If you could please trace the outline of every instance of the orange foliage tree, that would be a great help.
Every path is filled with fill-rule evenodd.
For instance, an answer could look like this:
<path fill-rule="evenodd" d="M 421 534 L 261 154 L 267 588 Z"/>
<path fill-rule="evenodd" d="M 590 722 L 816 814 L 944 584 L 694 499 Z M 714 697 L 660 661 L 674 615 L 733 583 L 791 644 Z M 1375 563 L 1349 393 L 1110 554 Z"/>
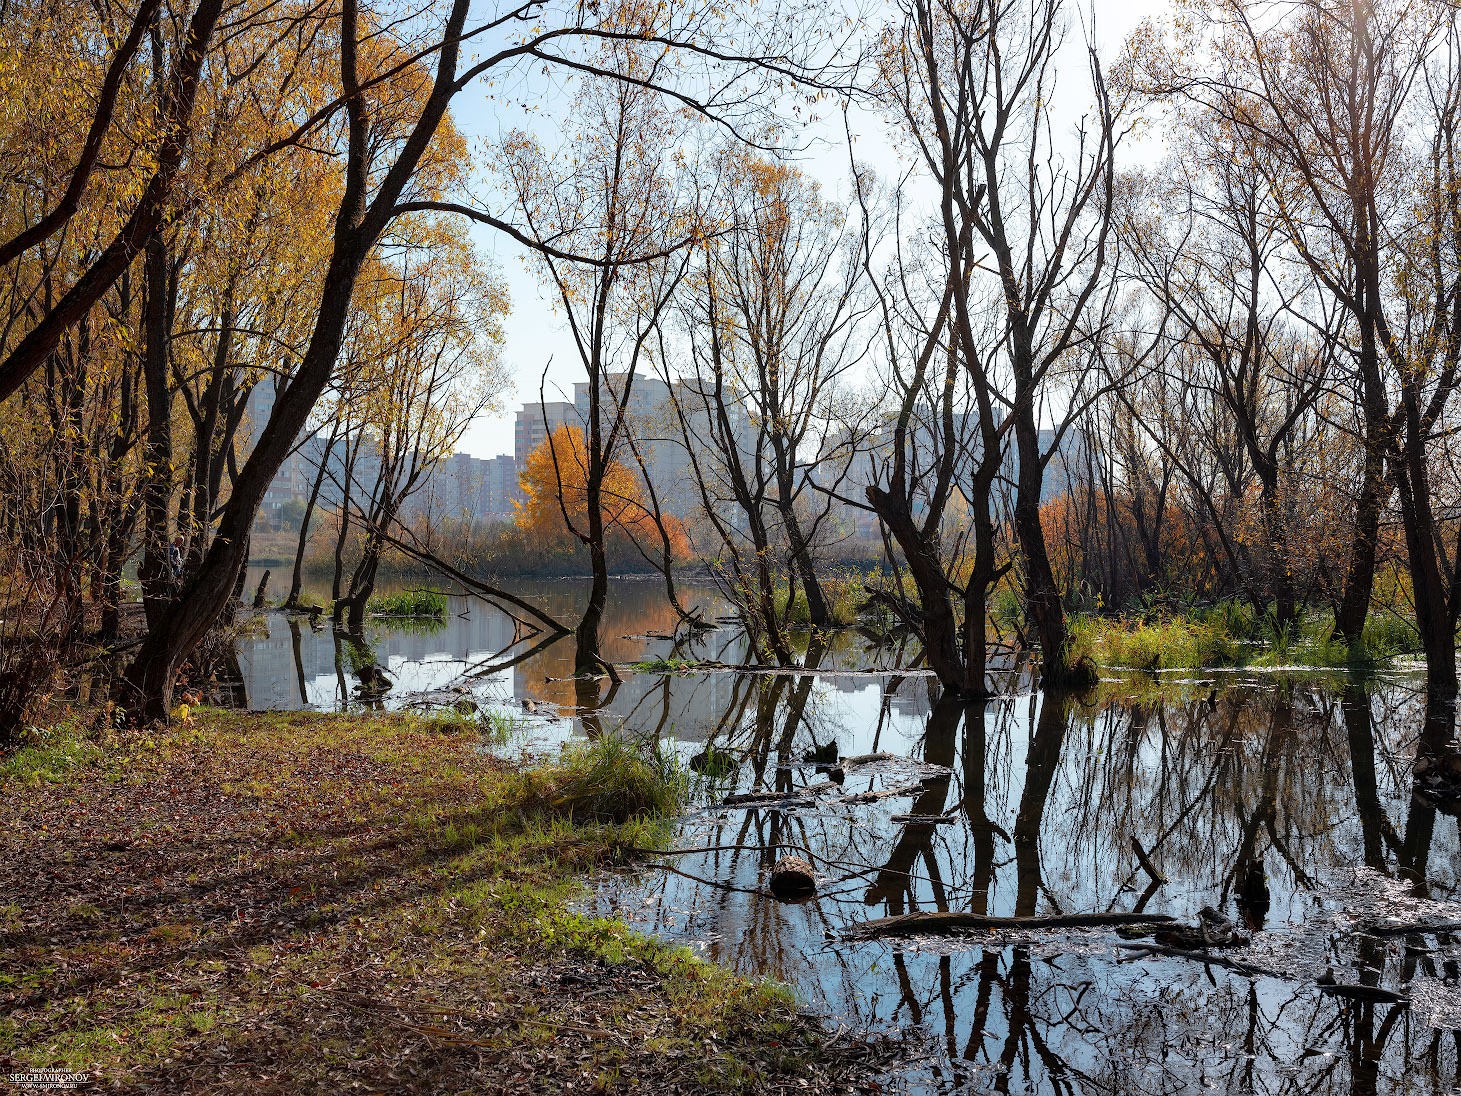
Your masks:
<path fill-rule="evenodd" d="M 569 536 L 585 542 L 588 528 L 587 477 L 588 457 L 583 429 L 564 424 L 529 454 L 519 480 L 525 500 L 516 504 L 518 526 L 552 543 Z M 620 461 L 608 461 L 601 490 L 605 532 L 624 538 L 641 551 L 659 550 L 660 535 L 652 508 L 645 503 L 643 486 L 633 471 Z M 691 550 L 682 524 L 671 515 L 664 515 L 665 534 L 676 559 L 687 559 Z"/>

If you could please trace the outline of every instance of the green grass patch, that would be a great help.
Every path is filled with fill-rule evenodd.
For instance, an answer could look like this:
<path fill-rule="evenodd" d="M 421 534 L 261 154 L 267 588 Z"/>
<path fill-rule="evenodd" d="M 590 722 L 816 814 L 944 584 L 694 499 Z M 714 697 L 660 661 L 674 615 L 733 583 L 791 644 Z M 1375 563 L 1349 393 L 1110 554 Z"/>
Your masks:
<path fill-rule="evenodd" d="M 860 609 L 868 599 L 867 575 L 855 569 L 838 569 L 819 576 L 819 581 L 832 627 L 850 627 L 858 622 Z M 811 623 L 810 605 L 804 587 L 799 585 L 794 600 L 784 609 L 787 624 L 806 627 Z M 776 590 L 777 604 L 785 606 L 789 590 L 788 584 L 782 583 Z"/>
<path fill-rule="evenodd" d="M 1375 609 L 1368 617 L 1361 642 L 1351 647 L 1335 634 L 1332 614 L 1312 612 L 1280 631 L 1269 616 L 1256 614 L 1246 602 L 1226 601 L 1216 605 L 1182 612 L 1165 611 L 1135 616 L 1104 616 L 1074 613 L 1069 619 L 1071 654 L 1087 657 L 1103 668 L 1153 672 L 1158 670 L 1238 667 L 1336 669 L 1350 667 L 1375 668 L 1418 650 L 1418 638 L 1413 622 L 1388 609 Z"/>
<path fill-rule="evenodd" d="M 693 672 L 703 664 L 696 660 L 672 657 L 670 658 L 656 658 L 639 661 L 628 664 L 628 668 L 636 672 L 647 673 L 688 673 Z"/>
<path fill-rule="evenodd" d="M 421 618 L 441 621 L 445 619 L 448 606 L 448 598 L 446 592 L 429 589 L 415 589 L 373 596 L 367 603 L 367 612 L 377 616 Z"/>
<path fill-rule="evenodd" d="M 676 813 L 684 806 L 689 786 L 688 774 L 675 753 L 657 742 L 648 747 L 618 736 L 611 735 L 586 743 L 568 744 L 555 762 L 524 771 L 509 795 L 517 797 L 504 805 L 521 811 L 561 816 L 578 823 L 625 823 L 634 818 L 663 819 Z"/>
<path fill-rule="evenodd" d="M 13 784 L 27 786 L 62 782 L 73 770 L 93 764 L 102 756 L 102 751 L 95 741 L 93 733 L 79 720 L 67 720 L 51 728 L 30 728 L 23 734 L 20 747 L 5 755 L 0 755 L 0 785 Z"/>

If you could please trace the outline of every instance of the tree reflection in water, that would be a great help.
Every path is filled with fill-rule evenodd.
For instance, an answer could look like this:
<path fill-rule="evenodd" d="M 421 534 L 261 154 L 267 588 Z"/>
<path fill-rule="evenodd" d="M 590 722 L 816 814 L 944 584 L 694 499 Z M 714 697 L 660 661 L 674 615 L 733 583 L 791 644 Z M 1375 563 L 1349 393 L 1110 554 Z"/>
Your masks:
<path fill-rule="evenodd" d="M 601 899 L 651 931 L 696 942 L 713 958 L 788 981 L 808 1003 L 859 1026 L 911 1032 L 923 1047 L 902 1079 L 912 1089 L 1074 1093 L 1390 1093 L 1446 1091 L 1458 1082 L 1456 1026 L 1461 1026 L 1461 940 L 1449 934 L 1384 938 L 1355 931 L 1366 919 L 1458 920 L 1456 823 L 1410 795 L 1410 769 L 1418 750 L 1443 751 L 1451 737 L 1450 712 L 1430 710 L 1404 680 L 1328 685 L 1246 680 L 1221 689 L 1208 682 L 1151 696 L 1117 690 L 1097 700 L 1024 694 L 973 704 L 931 695 L 927 678 L 907 676 L 849 682 L 809 675 L 739 677 L 722 717 L 699 734 L 743 761 L 737 777 L 703 787 L 705 806 L 681 823 L 678 847 L 726 846 L 680 860 L 693 875 L 755 889 L 776 857 L 792 846 L 814 854 L 826 876 L 817 902 L 799 906 L 651 871 L 619 884 Z M 838 942 L 848 924 L 925 909 L 1020 915 L 1132 910 L 1140 900 L 1147 910 L 1190 919 L 1206 904 L 1261 928 L 1241 958 L 1284 976 L 1255 978 L 1187 959 L 1134 952 L 1115 933 L 1091 930 L 855 943 Z M 813 809 L 744 811 L 716 807 L 729 789 L 808 789 L 822 779 L 805 754 L 834 739 L 843 756 L 885 751 L 910 759 L 849 766 L 843 794 L 897 787 L 923 775 L 917 793 L 854 805 L 822 790 Z M 1325 994 L 1315 980 L 1329 970 L 1340 983 L 1414 991 L 1412 1008 Z M 1133 850 L 1135 838 L 1167 881 L 1154 887 Z"/>
<path fill-rule="evenodd" d="M 549 722 L 563 734 L 629 733 L 675 741 L 687 756 L 716 757 L 697 778 L 702 805 L 679 825 L 678 847 L 718 847 L 676 862 L 691 875 L 744 888 L 736 891 L 650 870 L 613 887 L 601 899 L 644 928 L 699 944 L 718 960 L 788 981 L 809 1005 L 860 1027 L 908 1031 L 922 1049 L 902 1077 L 911 1089 L 1086 1093 L 1246 1092 L 1267 1094 L 1447 1092 L 1457 1081 L 1461 941 L 1454 934 L 1375 937 L 1354 931 L 1366 919 L 1457 920 L 1458 838 L 1454 817 L 1410 792 L 1416 756 L 1449 757 L 1455 711 L 1426 701 L 1405 678 L 1296 684 L 1261 678 L 1109 686 L 1099 698 L 1040 698 L 1012 671 L 995 700 L 971 705 L 942 697 L 916 670 L 841 677 L 842 670 L 899 664 L 896 652 L 869 650 L 847 632 L 805 650 L 806 673 L 630 675 L 619 688 L 575 679 L 561 644 L 528 642 L 470 605 L 455 603 L 444 631 L 428 638 L 382 633 L 367 650 L 280 617 L 239 646 L 239 669 L 251 704 L 411 703 L 410 690 L 466 683 L 477 697 L 544 701 L 574 718 Z M 1114 933 L 1088 930 L 861 943 L 838 942 L 853 922 L 928 909 L 1005 915 L 1147 910 L 1190 919 L 1207 904 L 1258 929 L 1241 959 L 1276 975 L 1256 978 L 1176 957 L 1136 954 Z M 610 657 L 741 661 L 744 637 L 729 629 L 688 645 L 652 638 L 673 625 L 631 598 L 610 609 Z M 842 789 L 815 791 L 816 808 L 787 811 L 718 808 L 729 790 L 793 791 L 826 784 L 828 752 L 849 756 L 886 752 L 907 759 L 848 766 Z M 814 858 L 823 876 L 817 901 L 790 907 L 755 892 L 778 857 L 795 848 Z M 1324 994 L 1315 980 L 1330 969 L 1339 983 L 1412 992 L 1411 1008 Z M 375 661 L 403 683 L 384 695 L 361 696 L 358 670 Z M 906 793 L 859 804 L 843 798 L 892 789 Z"/>

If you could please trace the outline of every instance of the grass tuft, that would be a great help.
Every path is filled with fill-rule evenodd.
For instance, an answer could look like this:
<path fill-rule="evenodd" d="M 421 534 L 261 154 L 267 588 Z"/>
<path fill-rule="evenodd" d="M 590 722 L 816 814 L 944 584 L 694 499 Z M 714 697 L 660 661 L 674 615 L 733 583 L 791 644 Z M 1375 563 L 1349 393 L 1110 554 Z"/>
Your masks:
<path fill-rule="evenodd" d="M 676 754 L 657 743 L 647 747 L 617 736 L 606 736 L 590 742 L 568 745 L 555 763 L 523 772 L 513 805 L 527 813 L 543 813 L 567 818 L 576 823 L 624 823 L 633 818 L 665 818 L 679 811 L 685 803 L 690 780 Z"/>
<path fill-rule="evenodd" d="M 445 620 L 449 601 L 445 592 L 431 589 L 414 589 L 373 596 L 367 604 L 368 612 L 377 616 L 427 618 L 434 620 Z"/>
<path fill-rule="evenodd" d="M 61 782 L 74 770 L 93 764 L 102 752 L 84 726 L 75 720 L 67 720 L 51 728 L 29 728 L 23 736 L 20 747 L 7 755 L 0 755 L 0 784 L 13 783 L 32 786 L 40 784 Z"/>
<path fill-rule="evenodd" d="M 1113 617 L 1074 613 L 1070 618 L 1070 643 L 1072 655 L 1088 657 L 1102 667 L 1143 671 L 1254 666 L 1272 668 L 1298 666 L 1320 669 L 1379 666 L 1418 649 L 1418 637 L 1413 622 L 1388 609 L 1375 609 L 1368 617 L 1361 642 L 1351 647 L 1335 634 L 1332 615 L 1312 612 L 1284 629 L 1277 628 L 1271 616 L 1256 614 L 1247 603 L 1229 600 L 1212 606 L 1185 611 Z"/>

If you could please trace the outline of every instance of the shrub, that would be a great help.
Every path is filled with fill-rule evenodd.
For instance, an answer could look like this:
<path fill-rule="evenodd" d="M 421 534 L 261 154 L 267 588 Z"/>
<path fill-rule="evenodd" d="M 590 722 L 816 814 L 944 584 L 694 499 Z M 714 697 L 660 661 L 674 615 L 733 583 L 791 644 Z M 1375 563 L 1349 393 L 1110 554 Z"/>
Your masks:
<path fill-rule="evenodd" d="M 831 624 L 835 627 L 850 627 L 857 622 L 860 608 L 868 599 L 868 589 L 864 572 L 851 568 L 841 568 L 817 575 L 827 605 Z M 795 599 L 786 611 L 787 624 L 809 626 L 811 617 L 810 608 L 804 588 L 798 585 Z M 778 584 L 775 594 L 778 604 L 785 604 L 788 593 L 789 585 L 784 582 Z"/>

